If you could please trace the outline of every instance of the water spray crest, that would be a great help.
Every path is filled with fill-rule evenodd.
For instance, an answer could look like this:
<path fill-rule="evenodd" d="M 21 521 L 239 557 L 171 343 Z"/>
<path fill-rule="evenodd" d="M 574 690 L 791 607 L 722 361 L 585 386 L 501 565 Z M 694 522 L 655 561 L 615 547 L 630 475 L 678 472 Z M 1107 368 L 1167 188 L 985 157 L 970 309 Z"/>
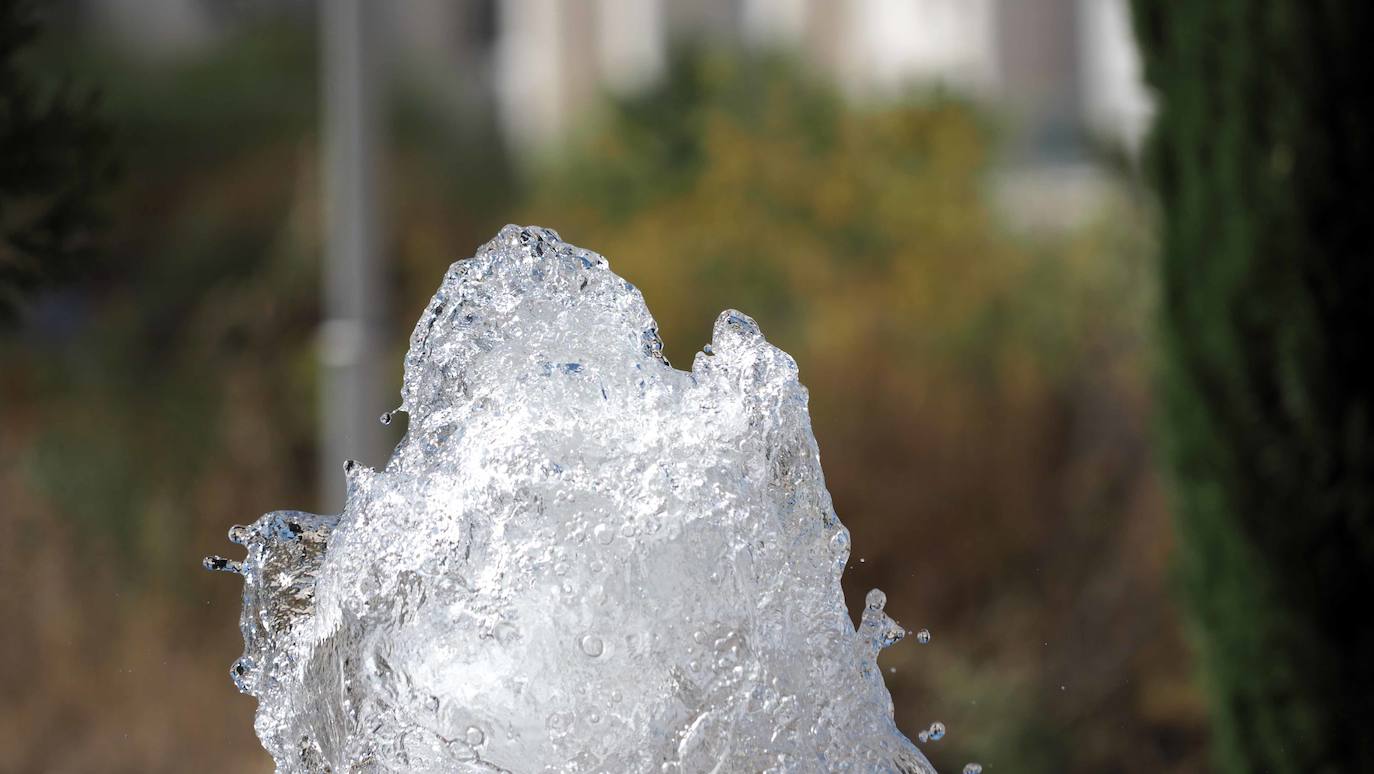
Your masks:
<path fill-rule="evenodd" d="M 276 511 L 230 534 L 249 551 L 242 564 L 211 557 L 206 565 L 244 576 L 243 655 L 232 668 L 234 683 L 259 700 L 255 730 L 282 772 L 359 771 L 881 771 L 934 773 L 924 756 L 894 727 L 891 700 L 876 664 L 877 653 L 906 634 L 884 611 L 885 594 L 870 591 L 857 631 L 846 612 L 839 579 L 849 556 L 849 535 L 831 507 L 795 362 L 765 340 L 753 319 L 727 310 L 688 373 L 671 368 L 641 294 L 596 254 L 565 243 L 550 229 L 507 227 L 472 258 L 453 264 L 411 336 L 402 395 L 408 431 L 382 471 L 349 463 L 346 506 L 339 517 Z"/>

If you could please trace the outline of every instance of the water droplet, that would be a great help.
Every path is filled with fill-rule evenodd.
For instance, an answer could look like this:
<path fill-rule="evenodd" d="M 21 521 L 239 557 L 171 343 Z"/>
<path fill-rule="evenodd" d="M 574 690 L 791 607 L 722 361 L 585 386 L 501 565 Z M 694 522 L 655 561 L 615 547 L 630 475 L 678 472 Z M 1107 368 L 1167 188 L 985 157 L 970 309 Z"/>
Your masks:
<path fill-rule="evenodd" d="M 881 611 L 885 606 L 887 598 L 885 592 L 875 588 L 869 591 L 866 597 L 866 605 L 868 609 L 876 611 Z"/>
<path fill-rule="evenodd" d="M 878 643 L 881 648 L 886 648 L 891 646 L 902 640 L 907 634 L 906 630 L 890 618 L 887 618 Z"/>
<path fill-rule="evenodd" d="M 254 664 L 252 660 L 246 656 L 243 656 L 233 662 L 230 672 L 231 679 L 240 692 L 246 693 L 250 693 L 250 680 L 253 674 L 254 668 Z"/>
<path fill-rule="evenodd" d="M 382 425 L 390 425 L 393 419 L 393 414 L 390 410 L 380 415 L 379 420 Z"/>
<path fill-rule="evenodd" d="M 613 541 L 614 537 L 614 531 L 607 525 L 602 523 L 597 525 L 593 530 L 593 537 L 600 545 L 607 545 Z"/>
<path fill-rule="evenodd" d="M 982 774 L 983 768 L 981 764 L 974 762 L 972 762 L 965 765 L 963 769 L 963 774 Z"/>
<path fill-rule="evenodd" d="M 704 346 L 703 350 L 704 354 L 712 357 L 715 353 L 714 349 L 712 345 L 708 343 Z"/>
<path fill-rule="evenodd" d="M 918 733 L 918 741 L 922 743 L 926 743 L 929 738 L 929 731 L 923 730 Z"/>
<path fill-rule="evenodd" d="M 203 566 L 206 570 L 227 572 L 243 574 L 243 563 L 218 556 L 208 556 L 203 559 Z"/>
<path fill-rule="evenodd" d="M 943 738 L 946 733 L 946 728 L 944 724 L 938 721 L 931 724 L 928 730 L 929 739 L 932 741 L 937 741 Z"/>
<path fill-rule="evenodd" d="M 582 637 L 580 641 L 580 646 L 583 652 L 587 655 L 594 658 L 602 655 L 604 648 L 603 641 L 597 635 L 587 634 Z"/>
<path fill-rule="evenodd" d="M 917 642 L 921 644 L 928 644 L 931 640 L 931 632 L 927 629 L 923 628 L 917 632 L 916 637 Z"/>
<path fill-rule="evenodd" d="M 831 555 L 836 564 L 842 566 L 847 562 L 850 551 L 850 536 L 847 529 L 841 527 L 830 539 L 829 544 Z"/>
<path fill-rule="evenodd" d="M 252 535 L 252 531 L 250 527 L 243 525 L 233 525 L 228 532 L 228 539 L 233 543 L 240 545 L 246 545 L 250 540 Z"/>
<path fill-rule="evenodd" d="M 469 726 L 465 733 L 465 741 L 470 745 L 475 747 L 481 745 L 485 740 L 485 735 L 483 731 L 476 726 Z"/>

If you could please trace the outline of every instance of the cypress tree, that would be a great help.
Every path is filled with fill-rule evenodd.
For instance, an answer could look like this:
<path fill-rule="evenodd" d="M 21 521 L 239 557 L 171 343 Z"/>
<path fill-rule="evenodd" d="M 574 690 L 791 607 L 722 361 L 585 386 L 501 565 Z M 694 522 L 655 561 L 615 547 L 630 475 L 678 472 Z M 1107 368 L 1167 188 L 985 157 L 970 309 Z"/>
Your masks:
<path fill-rule="evenodd" d="M 1374 44 L 1374 4 L 1364 0 L 1134 0 L 1136 30 L 1142 45 L 1147 79 L 1158 95 L 1157 121 L 1145 161 L 1161 204 L 1159 416 L 1178 520 L 1180 576 L 1212 705 L 1216 753 L 1222 771 L 1280 774 L 1374 773 L 1374 467 L 1374 82 L 1368 75 Z"/>

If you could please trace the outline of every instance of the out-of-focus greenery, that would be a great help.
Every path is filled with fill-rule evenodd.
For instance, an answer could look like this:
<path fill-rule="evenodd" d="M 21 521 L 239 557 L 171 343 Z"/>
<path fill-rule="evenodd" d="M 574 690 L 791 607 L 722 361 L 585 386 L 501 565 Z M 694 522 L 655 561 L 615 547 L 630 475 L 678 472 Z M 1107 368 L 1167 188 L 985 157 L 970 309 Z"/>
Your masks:
<path fill-rule="evenodd" d="M 644 96 L 618 101 L 559 168 L 541 179 L 524 221 L 556 225 L 565 238 L 607 254 L 614 268 L 641 288 L 660 325 L 669 358 L 686 367 L 721 309 L 735 307 L 757 318 L 770 340 L 795 355 L 807 384 L 829 486 L 856 543 L 845 586 L 855 605 L 871 585 L 886 589 L 896 618 L 912 628 L 931 624 L 942 647 L 903 646 L 889 655 L 899 723 L 911 736 L 935 718 L 950 723 L 951 735 L 930 750 L 941 769 L 958 770 L 972 757 L 993 769 L 1024 772 L 1184 770 L 1197 765 L 1198 711 L 1160 577 L 1166 538 L 1145 443 L 1142 340 L 1149 297 L 1147 216 L 1125 185 L 1081 231 L 1035 238 L 1009 233 L 989 201 L 996 136 L 975 108 L 939 94 L 866 109 L 851 108 L 784 58 L 747 59 L 698 51 L 678 57 L 665 84 Z"/>
<path fill-rule="evenodd" d="M 1162 97 L 1149 163 L 1164 209 L 1161 271 L 1161 417 L 1177 500 L 1181 570 L 1211 694 L 1221 769 L 1236 774 L 1349 774 L 1374 770 L 1374 619 L 1363 613 L 1374 585 L 1374 375 L 1369 338 L 1374 331 L 1374 145 L 1374 95 L 1366 73 L 1374 7 L 1360 0 L 1329 2 L 1180 3 L 1138 0 L 1135 9 L 1150 80 Z"/>
<path fill-rule="evenodd" d="M 21 327 L 0 340 L 0 511 L 0 579 L 13 593 L 0 598 L 6 631 L 1 648 L 5 699 L 0 704 L 0 771 L 176 771 L 206 760 L 227 770 L 247 770 L 262 759 L 252 748 L 251 709 L 222 687 L 225 660 L 234 657 L 235 589 L 211 583 L 195 568 L 195 554 L 217 544 L 225 524 L 254 518 L 261 496 L 298 501 L 313 473 L 313 362 L 310 345 L 316 318 L 313 181 L 314 64 L 307 38 L 272 30 L 262 30 L 175 67 L 126 59 L 92 41 L 58 40 L 37 55 L 99 86 L 126 172 L 111 201 L 102 259 L 81 281 L 31 299 Z"/>
<path fill-rule="evenodd" d="M 231 426 L 220 421 L 229 393 L 238 388 L 258 391 L 254 410 L 268 438 L 290 439 L 279 474 L 291 479 L 311 476 L 313 377 L 310 348 L 317 313 L 313 170 L 314 70 L 305 41 L 271 28 L 206 58 L 169 71 L 92 52 L 84 66 L 94 72 L 117 65 L 127 73 L 106 86 L 106 104 L 130 170 L 114 204 L 107 254 L 96 280 L 40 302 L 11 358 L 15 377 L 42 399 L 36 439 L 24 462 L 35 483 L 67 518 L 141 556 L 130 571 L 159 573 L 181 562 L 186 543 L 172 538 L 205 478 L 223 475 Z"/>
<path fill-rule="evenodd" d="M 616 271 L 642 287 L 675 361 L 685 366 L 723 307 L 753 314 L 771 340 L 795 355 L 810 393 L 829 486 L 855 541 L 845 586 L 854 608 L 870 586 L 884 587 L 898 621 L 936 633 L 929 647 L 909 641 L 883 653 L 900 726 L 910 735 L 937 718 L 951 734 L 928 749 L 943 771 L 977 758 L 993 772 L 1198 772 L 1201 721 L 1162 580 L 1169 537 L 1146 450 L 1142 321 L 1149 298 L 1147 218 L 1126 184 L 1083 229 L 1048 237 L 1009 233 L 990 204 L 997 136 L 979 109 L 939 95 L 855 109 L 784 60 L 693 51 L 679 57 L 660 88 L 614 102 L 557 167 L 516 175 L 493 131 L 490 106 L 472 107 L 470 122 L 436 118 L 422 89 L 401 85 L 384 189 L 397 383 L 405 334 L 449 262 L 467 255 L 506 221 L 539 222 L 609 256 Z M 129 171 L 112 204 L 110 251 L 96 276 L 36 299 L 21 327 L 0 339 L 0 589 L 0 616 L 13 634 L 0 639 L 0 771 L 246 771 L 266 767 L 251 733 L 252 701 L 235 695 L 225 671 L 239 651 L 237 583 L 199 570 L 200 555 L 225 549 L 224 528 L 275 507 L 311 507 L 314 498 L 318 216 L 316 52 L 309 36 L 272 26 L 248 29 L 181 61 L 135 61 L 88 43 L 47 54 L 103 88 Z"/>
<path fill-rule="evenodd" d="M 113 170 L 106 127 L 94 109 L 95 95 L 78 93 L 70 84 L 41 75 L 25 55 L 42 32 L 36 3 L 15 0 L 0 3 L 0 158 L 0 323 L 12 317 L 22 296 L 75 274 L 91 257 L 93 237 L 101 222 L 96 198 L 111 181 Z"/>

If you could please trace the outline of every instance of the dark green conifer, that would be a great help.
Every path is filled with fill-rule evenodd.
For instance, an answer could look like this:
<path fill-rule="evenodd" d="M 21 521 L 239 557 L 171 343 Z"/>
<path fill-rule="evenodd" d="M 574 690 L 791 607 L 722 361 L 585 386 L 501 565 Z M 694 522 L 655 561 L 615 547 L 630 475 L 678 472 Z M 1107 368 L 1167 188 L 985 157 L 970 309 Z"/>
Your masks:
<path fill-rule="evenodd" d="M 1158 95 L 1158 117 L 1146 162 L 1162 206 L 1160 415 L 1178 517 L 1182 587 L 1194 621 L 1202 667 L 1212 699 L 1217 757 L 1223 771 L 1239 774 L 1356 774 L 1374 770 L 1374 472 L 1374 84 L 1368 75 L 1374 49 L 1374 4 L 1364 0 L 1134 0 L 1136 29 L 1143 47 L 1147 79 Z"/>

